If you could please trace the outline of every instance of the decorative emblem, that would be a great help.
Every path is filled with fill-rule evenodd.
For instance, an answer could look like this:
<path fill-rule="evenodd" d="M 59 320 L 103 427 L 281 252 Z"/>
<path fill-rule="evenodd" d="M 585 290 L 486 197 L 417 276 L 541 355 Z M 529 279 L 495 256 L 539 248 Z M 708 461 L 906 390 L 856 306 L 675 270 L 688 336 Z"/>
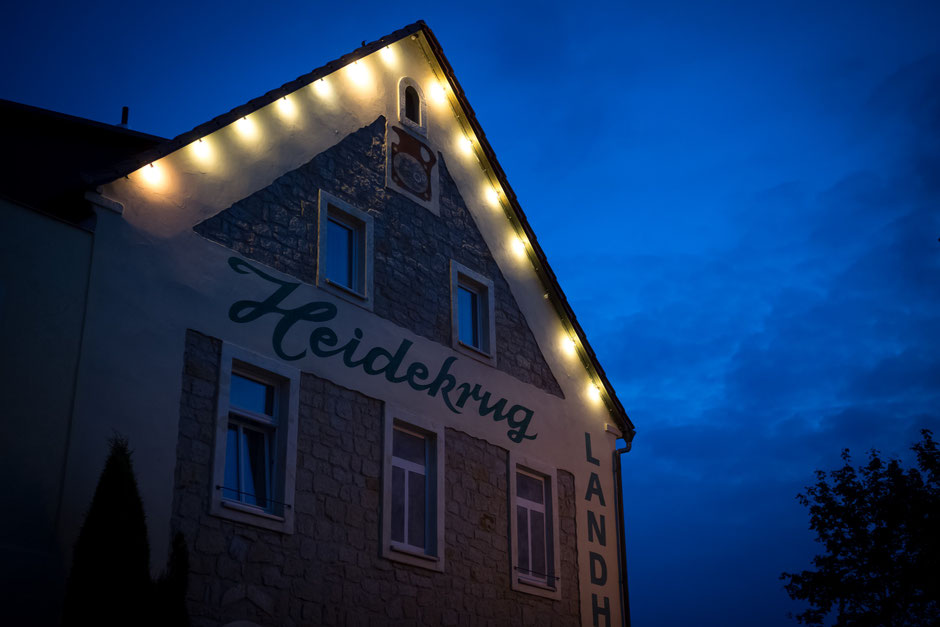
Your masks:
<path fill-rule="evenodd" d="M 391 178 L 395 183 L 424 201 L 432 201 L 432 172 L 436 162 L 436 157 L 426 144 L 401 128 L 396 126 L 391 126 L 398 140 L 390 143 L 391 157 Z"/>

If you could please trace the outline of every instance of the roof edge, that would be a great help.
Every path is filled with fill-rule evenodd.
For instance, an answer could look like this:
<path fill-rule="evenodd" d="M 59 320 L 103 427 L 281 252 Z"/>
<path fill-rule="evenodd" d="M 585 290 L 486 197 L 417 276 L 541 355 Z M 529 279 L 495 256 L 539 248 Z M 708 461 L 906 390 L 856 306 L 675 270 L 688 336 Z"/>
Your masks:
<path fill-rule="evenodd" d="M 465 113 L 468 123 L 473 130 L 487 160 L 502 188 L 521 229 L 527 237 L 535 256 L 534 268 L 548 290 L 547 294 L 564 319 L 568 322 L 584 349 L 585 355 L 581 358 L 587 368 L 603 385 L 610 401 L 608 409 L 618 423 L 623 437 L 629 445 L 636 432 L 634 426 L 608 378 L 573 311 L 544 253 L 508 179 L 498 160 L 452 67 L 443 52 L 442 46 L 426 23 L 419 21 L 414 25 L 419 25 L 434 55 L 444 72 L 454 94 Z"/>
<path fill-rule="evenodd" d="M 304 87 L 346 65 L 369 55 L 383 47 L 427 28 L 422 19 L 363 46 L 243 104 L 167 141 L 159 146 L 141 153 L 132 158 L 118 163 L 107 170 L 96 173 L 89 177 L 87 181 L 90 186 L 102 185 L 122 177 L 177 150 L 270 104 Z"/>

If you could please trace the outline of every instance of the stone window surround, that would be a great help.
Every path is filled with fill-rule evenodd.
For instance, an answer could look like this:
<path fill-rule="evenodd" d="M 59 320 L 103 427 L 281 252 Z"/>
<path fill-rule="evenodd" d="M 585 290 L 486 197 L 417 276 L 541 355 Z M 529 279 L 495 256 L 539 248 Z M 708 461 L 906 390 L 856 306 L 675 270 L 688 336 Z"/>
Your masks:
<path fill-rule="evenodd" d="M 536 458 L 511 451 L 509 452 L 508 465 L 510 540 L 509 544 L 511 570 L 510 577 L 512 590 L 560 600 L 562 598 L 561 587 L 568 584 L 560 579 L 561 567 L 560 532 L 558 513 L 558 496 L 559 486 L 556 468 Z M 551 512 L 551 520 L 547 521 L 551 526 L 553 539 L 551 548 L 553 567 L 556 583 L 554 587 L 518 576 L 518 525 L 516 513 L 517 500 L 516 489 L 516 473 L 520 468 L 530 474 L 541 476 L 549 484 Z"/>
<path fill-rule="evenodd" d="M 496 367 L 495 299 L 494 288 L 494 282 L 488 278 L 451 259 L 450 268 L 452 345 L 455 350 L 489 365 Z M 481 312 L 485 317 L 481 332 L 485 350 L 466 344 L 459 339 L 459 310 L 458 303 L 459 299 L 458 288 L 461 284 L 468 285 L 482 297 Z"/>
<path fill-rule="evenodd" d="M 384 558 L 444 573 L 445 564 L 444 549 L 445 545 L 444 512 L 444 426 L 412 414 L 393 404 L 385 403 L 383 433 L 383 444 L 381 554 Z M 393 545 L 391 538 L 391 491 L 393 430 L 396 424 L 426 436 L 434 454 L 427 468 L 429 483 L 434 481 L 428 492 L 428 498 L 433 500 L 426 513 L 433 518 L 434 538 L 428 538 L 428 542 L 433 544 L 428 553 L 423 554 L 398 545 Z"/>
<path fill-rule="evenodd" d="M 371 311 L 373 307 L 373 270 L 374 234 L 373 217 L 366 212 L 349 205 L 320 188 L 318 197 L 317 286 L 352 303 Z M 363 273 L 362 284 L 364 289 L 361 293 L 329 280 L 327 276 L 328 241 L 328 222 L 331 215 L 335 216 L 344 222 L 360 225 L 363 243 L 359 254 L 363 256 L 361 264 Z"/>
<path fill-rule="evenodd" d="M 210 514 L 235 521 L 291 535 L 294 529 L 294 514 L 292 504 L 295 486 L 298 419 L 300 391 L 300 371 L 281 362 L 267 358 L 225 341 L 222 346 L 218 389 L 210 504 Z M 277 382 L 279 422 L 274 435 L 276 450 L 270 498 L 283 503 L 281 513 L 273 514 L 257 507 L 223 498 L 220 486 L 224 484 L 231 376 L 233 370 Z"/>
<path fill-rule="evenodd" d="M 427 137 L 428 133 L 428 128 L 427 105 L 425 96 L 419 84 L 413 79 L 409 77 L 403 77 L 399 80 L 398 91 L 398 119 L 403 126 L 407 129 Z M 419 122 L 417 124 L 405 115 L 406 106 L 405 101 L 405 93 L 408 86 L 414 88 L 418 96 L 419 104 Z"/>

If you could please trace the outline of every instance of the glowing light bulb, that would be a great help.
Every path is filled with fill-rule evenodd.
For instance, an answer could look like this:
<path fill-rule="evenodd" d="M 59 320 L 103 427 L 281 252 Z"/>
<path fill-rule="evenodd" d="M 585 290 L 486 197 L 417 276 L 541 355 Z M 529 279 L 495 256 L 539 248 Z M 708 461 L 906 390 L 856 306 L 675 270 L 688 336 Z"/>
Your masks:
<path fill-rule="evenodd" d="M 257 133 L 257 128 L 253 121 L 248 119 L 247 117 L 243 117 L 236 121 L 236 128 L 244 138 L 253 138 Z"/>
<path fill-rule="evenodd" d="M 446 98 L 446 93 L 444 88 L 442 84 L 437 81 L 432 81 L 430 88 L 430 93 L 431 97 L 436 103 L 440 104 L 445 102 Z"/>
<path fill-rule="evenodd" d="M 494 206 L 498 206 L 500 202 L 499 192 L 493 188 L 489 188 L 486 192 L 486 196 L 487 200 L 490 204 Z"/>
<path fill-rule="evenodd" d="M 191 145 L 193 152 L 200 161 L 208 161 L 211 157 L 212 152 L 209 143 L 200 138 L 200 139 L 193 143 Z"/>
<path fill-rule="evenodd" d="M 315 91 L 318 95 L 322 97 L 326 97 L 330 95 L 332 91 L 331 85 L 322 78 L 321 78 L 314 82 L 312 86 Z"/>
<path fill-rule="evenodd" d="M 563 338 L 562 343 L 563 350 L 569 355 L 572 356 L 576 354 L 577 347 L 575 341 L 567 336 Z"/>
<path fill-rule="evenodd" d="M 157 186 L 162 184 L 164 180 L 164 173 L 162 168 L 154 163 L 151 163 L 140 170 L 142 176 L 146 183 L 152 186 Z"/>
<path fill-rule="evenodd" d="M 388 46 L 386 46 L 380 50 L 380 56 L 383 61 L 388 65 L 394 65 L 397 60 L 397 56 L 394 50 L 393 50 Z"/>
<path fill-rule="evenodd" d="M 282 116 L 291 119 L 295 117 L 297 112 L 296 107 L 291 99 L 290 101 L 286 96 L 278 100 L 278 109 Z"/>
<path fill-rule="evenodd" d="M 588 391 L 587 389 L 588 396 L 592 401 L 597 402 L 601 400 L 601 392 L 599 388 L 595 383 L 592 382 L 588 384 Z"/>
<path fill-rule="evenodd" d="M 364 86 L 369 79 L 369 73 L 363 63 L 357 61 L 347 66 L 347 72 L 349 77 L 352 82 L 360 86 Z"/>
<path fill-rule="evenodd" d="M 521 238 L 517 237 L 513 237 L 512 246 L 513 251 L 519 258 L 525 257 L 526 253 L 526 244 Z"/>
<path fill-rule="evenodd" d="M 465 154 L 469 155 L 473 153 L 473 143 L 471 139 L 465 136 L 459 140 L 459 144 L 461 149 Z"/>

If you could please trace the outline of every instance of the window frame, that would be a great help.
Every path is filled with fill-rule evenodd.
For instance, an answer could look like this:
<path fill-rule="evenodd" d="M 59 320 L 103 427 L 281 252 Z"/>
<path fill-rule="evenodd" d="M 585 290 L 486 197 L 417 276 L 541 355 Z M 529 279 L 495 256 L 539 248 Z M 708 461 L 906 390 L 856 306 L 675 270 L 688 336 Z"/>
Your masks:
<path fill-rule="evenodd" d="M 317 286 L 348 301 L 370 310 L 373 304 L 373 256 L 374 230 L 373 219 L 371 215 L 344 202 L 321 189 L 318 194 L 318 225 Z M 350 287 L 329 278 L 328 273 L 329 247 L 329 222 L 333 222 L 351 230 L 354 234 L 353 257 L 352 264 L 356 273 L 355 287 Z"/>
<path fill-rule="evenodd" d="M 293 533 L 294 525 L 293 503 L 295 486 L 300 376 L 299 370 L 226 342 L 222 347 L 218 390 L 210 504 L 210 514 L 220 517 L 288 534 Z M 267 508 L 244 502 L 241 498 L 235 499 L 224 494 L 228 432 L 232 423 L 268 433 L 268 440 L 266 469 L 267 499 L 273 502 Z M 231 404 L 232 373 L 274 387 L 274 408 L 271 416 L 236 407 Z M 240 453 L 241 440 L 236 442 L 236 450 Z"/>
<path fill-rule="evenodd" d="M 556 468 L 537 459 L 510 452 L 508 463 L 510 538 L 510 576 L 512 589 L 518 591 L 554 599 L 561 599 L 561 588 L 564 583 L 561 578 L 560 531 L 558 516 L 558 481 Z M 520 471 L 524 474 L 544 481 L 543 494 L 547 492 L 547 497 L 543 506 L 551 512 L 545 516 L 546 524 L 550 523 L 551 542 L 546 541 L 546 563 L 551 566 L 545 580 L 523 574 L 519 571 L 519 535 L 517 509 L 520 499 L 517 493 L 517 475 Z M 546 529 L 546 536 L 550 535 Z"/>
<path fill-rule="evenodd" d="M 460 352 L 492 366 L 496 366 L 495 301 L 494 284 L 492 280 L 466 267 L 452 259 L 450 272 L 451 294 L 452 347 Z M 477 294 L 478 322 L 478 330 L 481 346 L 477 347 L 464 342 L 460 336 L 460 292 L 462 288 Z"/>
<path fill-rule="evenodd" d="M 410 77 L 403 77 L 399 80 L 398 91 L 398 118 L 400 123 L 406 128 L 427 137 L 428 133 L 428 121 L 427 100 L 423 91 L 419 83 Z M 415 122 L 406 116 L 406 92 L 408 87 L 412 87 L 416 92 L 418 99 L 418 109 L 419 121 Z"/>
<path fill-rule="evenodd" d="M 443 572 L 445 567 L 444 546 L 444 430 L 442 426 L 409 413 L 396 406 L 386 403 L 384 414 L 381 554 L 384 558 L 436 571 Z M 407 544 L 407 534 L 404 543 L 392 540 L 392 496 L 393 440 L 395 428 L 426 438 L 425 493 L 427 502 L 425 544 L 424 551 Z"/>

